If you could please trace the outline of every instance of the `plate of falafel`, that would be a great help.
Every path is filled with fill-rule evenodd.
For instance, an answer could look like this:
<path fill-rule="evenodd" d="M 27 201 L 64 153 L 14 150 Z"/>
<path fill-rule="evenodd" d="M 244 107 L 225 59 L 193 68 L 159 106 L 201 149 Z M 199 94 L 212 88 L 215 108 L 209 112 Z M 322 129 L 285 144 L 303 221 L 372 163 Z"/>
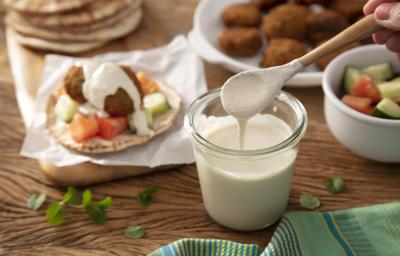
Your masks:
<path fill-rule="evenodd" d="M 368 0 L 294 0 L 290 1 L 282 0 L 202 0 L 197 7 L 194 16 L 194 27 L 188 36 L 193 47 L 200 56 L 207 61 L 220 64 L 234 72 L 239 72 L 250 69 L 265 68 L 282 65 L 302 56 L 310 50 L 336 35 L 363 16 L 362 7 Z M 333 53 L 310 66 L 287 82 L 288 86 L 310 87 L 321 85 L 322 73 L 331 60 L 345 51 L 361 45 L 357 43 Z M 363 43 L 372 43 L 371 39 L 366 39 Z"/>

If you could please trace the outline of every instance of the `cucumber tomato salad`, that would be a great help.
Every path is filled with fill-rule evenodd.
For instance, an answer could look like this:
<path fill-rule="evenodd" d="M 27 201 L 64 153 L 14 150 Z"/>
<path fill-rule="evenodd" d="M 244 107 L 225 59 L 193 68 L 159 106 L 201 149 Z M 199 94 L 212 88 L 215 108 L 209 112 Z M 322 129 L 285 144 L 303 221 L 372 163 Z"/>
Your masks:
<path fill-rule="evenodd" d="M 400 119 L 400 77 L 395 77 L 393 69 L 390 63 L 381 63 L 360 69 L 352 66 L 346 68 L 343 81 L 345 94 L 341 99 L 343 103 L 357 111 L 365 114 L 380 118 L 393 119 Z"/>

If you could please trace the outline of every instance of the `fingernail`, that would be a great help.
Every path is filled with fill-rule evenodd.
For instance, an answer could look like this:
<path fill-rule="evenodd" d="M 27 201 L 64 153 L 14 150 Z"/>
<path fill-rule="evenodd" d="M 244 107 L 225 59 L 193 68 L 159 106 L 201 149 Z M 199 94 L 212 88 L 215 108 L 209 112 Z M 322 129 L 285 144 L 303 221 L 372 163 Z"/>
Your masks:
<path fill-rule="evenodd" d="M 380 5 L 379 5 L 375 11 L 375 17 L 379 20 L 388 20 L 390 17 L 391 9 L 393 8 L 394 4 L 392 3 L 384 3 Z"/>

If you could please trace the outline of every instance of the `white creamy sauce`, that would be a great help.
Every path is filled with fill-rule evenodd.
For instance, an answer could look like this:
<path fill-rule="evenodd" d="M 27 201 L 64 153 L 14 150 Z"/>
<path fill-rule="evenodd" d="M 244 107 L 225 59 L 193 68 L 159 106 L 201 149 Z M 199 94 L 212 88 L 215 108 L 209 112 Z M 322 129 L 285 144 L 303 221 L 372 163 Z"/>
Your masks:
<path fill-rule="evenodd" d="M 196 160 L 204 204 L 210 216 L 222 225 L 239 230 L 254 230 L 262 228 L 273 223 L 282 216 L 286 209 L 289 194 L 294 162 L 297 151 L 295 147 L 276 154 L 246 159 L 241 161 L 223 157 L 206 151 L 195 150 Z M 253 150 L 266 148 L 277 145 L 288 138 L 292 133 L 291 128 L 282 120 L 272 115 L 266 114 L 258 114 L 248 120 L 246 127 L 246 136 L 244 140 L 244 150 Z M 235 119 L 231 116 L 223 117 L 209 117 L 200 128 L 199 132 L 207 141 L 224 148 L 237 150 L 240 148 L 238 127 Z"/>
<path fill-rule="evenodd" d="M 133 102 L 134 111 L 133 114 L 129 115 L 129 121 L 133 127 L 135 127 L 139 135 L 150 134 L 153 132 L 147 125 L 146 115 L 142 109 L 142 103 L 139 91 L 132 81 L 118 65 L 113 63 L 99 63 L 92 61 L 87 61 L 77 64 L 82 66 L 85 79 L 82 89 L 82 92 L 88 103 L 81 106 L 79 110 L 83 112 L 93 113 L 95 108 L 96 114 L 102 117 L 109 116 L 104 110 L 105 99 L 107 96 L 115 94 L 118 89 L 121 88 L 129 95 Z"/>
<path fill-rule="evenodd" d="M 234 76 L 227 81 L 223 87 L 221 94 L 221 98 L 224 109 L 227 113 L 237 118 L 245 119 L 251 117 L 260 112 L 271 103 L 282 88 L 285 82 L 291 78 L 304 67 L 299 60 L 295 60 L 285 65 L 265 69 L 258 71 L 247 71 Z"/>
<path fill-rule="evenodd" d="M 225 111 L 229 114 L 237 119 L 240 132 L 240 142 L 244 141 L 247 120 L 251 117 L 260 112 L 273 102 L 274 98 L 281 90 L 285 82 L 291 78 L 302 69 L 304 68 L 303 64 L 296 59 L 288 64 L 257 71 L 251 71 L 243 72 L 229 79 L 224 85 L 221 92 L 221 100 Z"/>

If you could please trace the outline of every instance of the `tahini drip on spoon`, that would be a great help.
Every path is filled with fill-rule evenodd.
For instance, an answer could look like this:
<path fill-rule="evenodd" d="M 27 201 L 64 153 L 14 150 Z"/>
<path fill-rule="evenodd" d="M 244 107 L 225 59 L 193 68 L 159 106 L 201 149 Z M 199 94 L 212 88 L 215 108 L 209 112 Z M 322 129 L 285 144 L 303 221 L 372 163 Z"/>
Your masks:
<path fill-rule="evenodd" d="M 381 28 L 376 21 L 372 13 L 360 20 L 320 46 L 311 51 L 302 57 L 284 65 L 270 68 L 245 71 L 238 74 L 232 77 L 226 81 L 222 88 L 221 97 L 222 104 L 226 112 L 236 118 L 238 122 L 239 130 L 240 149 L 244 151 L 244 136 L 248 119 L 266 108 L 280 91 L 286 82 L 307 66 L 313 63 L 319 59 L 349 44 L 359 41 L 368 37 Z"/>

